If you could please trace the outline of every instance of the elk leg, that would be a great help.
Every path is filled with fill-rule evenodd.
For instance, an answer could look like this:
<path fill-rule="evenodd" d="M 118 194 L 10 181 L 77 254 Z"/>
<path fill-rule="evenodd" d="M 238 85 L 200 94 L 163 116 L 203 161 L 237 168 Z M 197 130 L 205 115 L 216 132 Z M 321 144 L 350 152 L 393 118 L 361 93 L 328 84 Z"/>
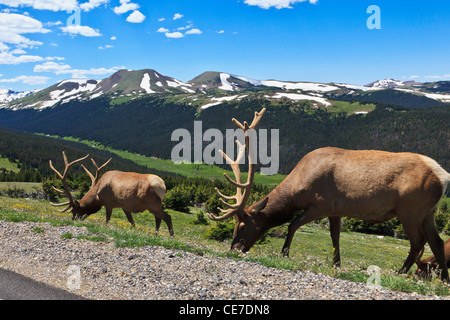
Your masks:
<path fill-rule="evenodd" d="M 124 208 L 123 210 L 128 220 L 131 224 L 134 228 L 135 226 L 135 225 L 133 217 L 131 212 L 127 211 Z"/>
<path fill-rule="evenodd" d="M 290 224 L 288 228 L 288 233 L 284 244 L 282 249 L 282 253 L 285 257 L 289 256 L 289 252 L 290 246 L 296 231 L 303 225 L 315 220 L 321 217 L 320 214 L 320 210 L 314 206 L 310 206 L 300 215 L 293 220 Z"/>
<path fill-rule="evenodd" d="M 105 206 L 106 212 L 106 223 L 107 225 L 110 220 L 112 213 L 112 208 L 106 207 Z"/>
<path fill-rule="evenodd" d="M 165 222 L 169 230 L 170 236 L 173 237 L 174 237 L 174 233 L 172 224 L 172 220 L 170 215 L 163 211 L 163 209 L 159 207 L 159 208 L 156 209 L 151 211 L 155 216 L 156 226 L 156 232 L 158 232 L 160 223 L 161 223 L 161 219 Z"/>
<path fill-rule="evenodd" d="M 330 227 L 330 232 L 332 240 L 333 246 L 333 266 L 338 267 L 340 267 L 340 250 L 339 243 L 341 224 L 341 217 L 329 217 Z"/>
<path fill-rule="evenodd" d="M 155 228 L 157 234 L 159 231 L 160 225 L 162 220 L 155 215 Z"/>
<path fill-rule="evenodd" d="M 405 231 L 410 241 L 410 250 L 408 256 L 403 265 L 399 271 L 399 273 L 407 273 L 408 271 L 415 262 L 416 261 L 426 242 L 423 234 L 421 228 L 412 227 L 406 224 L 402 223 Z"/>
<path fill-rule="evenodd" d="M 427 241 L 428 242 L 441 270 L 441 279 L 449 282 L 449 277 L 448 270 L 446 261 L 444 245 L 444 241 L 440 237 L 436 229 L 434 218 L 434 212 L 426 216 L 422 225 L 423 231 Z"/>

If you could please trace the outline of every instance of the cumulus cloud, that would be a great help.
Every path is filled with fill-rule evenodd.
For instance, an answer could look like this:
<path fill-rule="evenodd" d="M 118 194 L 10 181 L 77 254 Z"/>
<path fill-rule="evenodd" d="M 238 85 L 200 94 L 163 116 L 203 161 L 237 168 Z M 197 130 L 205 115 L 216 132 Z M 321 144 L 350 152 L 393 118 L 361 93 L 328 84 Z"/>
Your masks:
<path fill-rule="evenodd" d="M 94 37 L 101 36 L 101 33 L 97 30 L 87 26 L 75 25 L 70 25 L 68 26 L 59 28 L 65 33 L 68 33 L 72 35 L 81 35 L 87 37 Z"/>
<path fill-rule="evenodd" d="M 51 61 L 50 62 L 46 62 L 40 65 L 36 65 L 33 70 L 35 72 L 51 72 L 56 74 L 60 74 L 65 73 L 72 68 L 70 67 L 72 66 L 65 64 L 61 64 Z"/>
<path fill-rule="evenodd" d="M 42 10 L 59 11 L 74 10 L 78 5 L 77 0 L 23 0 L 19 1 L 15 0 L 0 0 L 0 4 L 7 5 L 7 6 L 16 8 L 19 7 L 32 7 L 33 9 Z"/>
<path fill-rule="evenodd" d="M 183 16 L 183 15 L 179 13 L 175 13 L 177 14 L 174 14 L 173 20 L 181 19 Z"/>
<path fill-rule="evenodd" d="M 318 2 L 318 0 L 246 0 L 243 2 L 249 5 L 257 6 L 264 9 L 268 9 L 272 7 L 275 7 L 276 9 L 291 8 L 292 8 L 291 4 L 294 4 L 302 2 L 308 2 L 312 4 L 314 4 Z"/>
<path fill-rule="evenodd" d="M 23 63 L 36 62 L 43 61 L 44 59 L 43 57 L 32 55 L 23 55 L 17 56 L 9 52 L 0 52 L 0 64 L 6 64 L 15 65 Z"/>
<path fill-rule="evenodd" d="M 51 78 L 43 76 L 29 76 L 23 75 L 15 78 L 5 79 L 0 79 L 1 84 L 2 83 L 17 83 L 19 82 L 30 85 L 37 85 L 46 84 L 47 80 Z"/>
<path fill-rule="evenodd" d="M 185 36 L 180 32 L 171 32 L 173 33 L 168 32 L 164 34 L 166 35 L 165 36 L 169 38 L 182 38 Z"/>
<path fill-rule="evenodd" d="M 102 5 L 102 4 L 106 4 L 110 1 L 108 0 L 88 0 L 90 1 L 80 4 L 80 8 L 84 11 L 89 11 L 98 7 Z"/>
<path fill-rule="evenodd" d="M 168 29 L 161 27 L 157 30 L 157 32 L 164 33 L 169 32 L 169 29 Z"/>
<path fill-rule="evenodd" d="M 9 43 L 24 46 L 22 47 L 27 47 L 39 45 L 42 45 L 42 42 L 38 41 L 33 41 L 23 36 L 23 34 L 38 33 L 47 33 L 51 31 L 44 28 L 42 23 L 35 19 L 25 15 L 13 13 L 0 12 L 0 42 L 5 43 Z"/>
<path fill-rule="evenodd" d="M 199 29 L 194 28 L 194 29 L 189 30 L 184 33 L 188 35 L 197 34 L 202 34 L 202 31 Z"/>
<path fill-rule="evenodd" d="M 126 69 L 126 67 L 122 66 L 119 67 L 117 66 L 110 68 L 102 68 L 80 69 L 73 69 L 69 64 L 57 63 L 52 61 L 50 62 L 46 62 L 42 64 L 35 66 L 33 72 L 42 72 L 53 73 L 57 75 L 66 74 L 71 74 L 71 78 L 87 78 L 90 76 L 96 76 L 110 74 L 115 72 L 121 69 Z"/>
<path fill-rule="evenodd" d="M 122 5 L 113 8 L 113 11 L 117 14 L 122 14 L 127 12 L 136 10 L 140 8 L 140 7 L 138 4 L 134 3 L 130 3 L 131 0 L 120 0 L 120 4 Z"/>
<path fill-rule="evenodd" d="M 146 17 L 140 11 L 136 10 L 135 10 L 127 17 L 126 21 L 133 23 L 140 23 L 144 21 Z"/>

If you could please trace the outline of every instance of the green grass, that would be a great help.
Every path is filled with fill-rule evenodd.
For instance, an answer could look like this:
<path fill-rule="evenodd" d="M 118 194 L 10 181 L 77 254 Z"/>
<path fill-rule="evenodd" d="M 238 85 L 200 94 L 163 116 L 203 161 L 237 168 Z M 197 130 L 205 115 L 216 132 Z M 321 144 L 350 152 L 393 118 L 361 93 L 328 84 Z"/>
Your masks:
<path fill-rule="evenodd" d="M 18 172 L 19 172 L 19 169 L 16 163 L 13 163 L 8 160 L 10 159 L 0 157 L 0 169 L 4 168 L 5 169 L 9 171 Z"/>
<path fill-rule="evenodd" d="M 22 189 L 27 193 L 36 191 L 37 189 L 42 188 L 42 184 L 38 182 L 0 182 L 0 190 L 12 189 L 14 188 L 18 189 Z"/>
<path fill-rule="evenodd" d="M 332 254 L 333 250 L 328 229 L 310 224 L 305 226 L 296 233 L 291 248 L 290 258 L 281 257 L 280 251 L 285 239 L 273 238 L 267 243 L 254 246 L 249 253 L 242 255 L 229 251 L 230 241 L 220 242 L 206 239 L 203 235 L 215 222 L 210 221 L 208 225 L 194 224 L 199 209 L 191 208 L 191 214 L 167 210 L 172 217 L 176 237 L 170 239 L 166 225 L 162 222 L 159 236 L 154 233 L 154 216 L 148 212 L 133 215 L 137 227 L 132 228 L 121 209 L 115 209 L 110 223 L 106 226 L 104 209 L 82 222 L 72 222 L 71 214 L 60 213 L 46 201 L 0 197 L 0 219 L 11 221 L 49 222 L 53 225 L 65 224 L 86 227 L 91 234 L 76 238 L 86 241 L 98 241 L 113 242 L 116 247 L 138 247 L 148 245 L 162 246 L 166 248 L 182 250 L 202 255 L 216 256 L 255 261 L 271 267 L 292 270 L 307 270 L 357 282 L 366 282 L 369 276 L 366 270 L 371 264 L 381 268 L 381 285 L 389 289 L 425 294 L 450 295 L 449 287 L 436 279 L 429 281 L 419 279 L 414 275 L 415 265 L 407 275 L 399 275 L 395 272 L 400 268 L 409 251 L 409 241 L 400 239 L 349 232 L 341 232 L 341 253 L 342 265 L 339 269 L 332 267 Z M 424 257 L 432 253 L 427 250 Z M 72 235 L 62 235 L 68 238 Z"/>
<path fill-rule="evenodd" d="M 359 102 L 338 101 L 330 101 L 332 102 L 332 106 L 327 107 L 327 111 L 332 112 L 343 112 L 348 114 L 349 115 L 355 114 L 358 112 L 370 112 L 374 110 L 376 106 L 375 104 L 369 104 L 367 103 L 363 104 Z"/>

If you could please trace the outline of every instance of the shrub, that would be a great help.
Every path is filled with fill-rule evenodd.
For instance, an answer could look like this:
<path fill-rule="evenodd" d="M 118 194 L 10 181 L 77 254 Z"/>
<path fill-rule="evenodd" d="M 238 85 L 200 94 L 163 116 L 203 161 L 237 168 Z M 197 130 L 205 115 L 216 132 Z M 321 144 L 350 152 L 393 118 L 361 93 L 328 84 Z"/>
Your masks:
<path fill-rule="evenodd" d="M 233 220 L 230 221 L 224 222 L 218 222 L 213 226 L 208 229 L 204 234 L 204 237 L 208 239 L 219 241 L 222 241 L 233 238 L 233 235 L 235 224 Z"/>
<path fill-rule="evenodd" d="M 209 223 L 205 216 L 203 211 L 202 210 L 196 215 L 197 219 L 192 222 L 193 224 L 200 225 L 208 225 Z"/>
<path fill-rule="evenodd" d="M 185 212 L 189 212 L 189 208 L 188 207 L 190 204 L 189 195 L 182 188 L 176 187 L 167 192 L 166 194 L 163 202 L 165 207 L 168 208 L 178 211 Z"/>

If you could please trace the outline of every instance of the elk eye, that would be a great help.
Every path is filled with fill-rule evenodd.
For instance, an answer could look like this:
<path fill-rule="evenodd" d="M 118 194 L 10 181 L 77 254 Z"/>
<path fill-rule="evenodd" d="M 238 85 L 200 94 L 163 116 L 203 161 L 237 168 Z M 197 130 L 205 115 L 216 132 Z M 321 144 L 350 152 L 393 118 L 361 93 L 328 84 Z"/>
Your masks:
<path fill-rule="evenodd" d="M 239 230 L 243 231 L 243 229 L 244 231 L 246 227 L 244 223 L 240 223 L 239 226 Z"/>

